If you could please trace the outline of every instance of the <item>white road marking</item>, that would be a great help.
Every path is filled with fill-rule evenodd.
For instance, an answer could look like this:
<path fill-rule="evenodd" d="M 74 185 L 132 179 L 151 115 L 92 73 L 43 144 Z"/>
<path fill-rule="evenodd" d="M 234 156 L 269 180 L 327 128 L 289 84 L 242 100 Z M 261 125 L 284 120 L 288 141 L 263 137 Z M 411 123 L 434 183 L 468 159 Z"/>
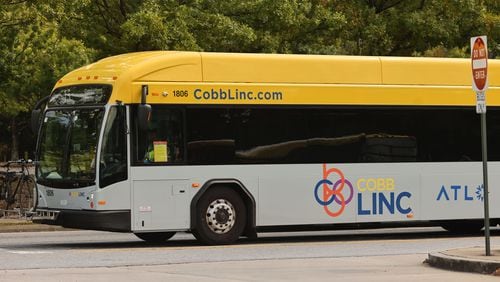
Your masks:
<path fill-rule="evenodd" d="M 54 252 L 48 251 L 19 251 L 11 250 L 7 250 L 8 253 L 17 254 L 25 255 L 38 254 L 49 254 Z"/>

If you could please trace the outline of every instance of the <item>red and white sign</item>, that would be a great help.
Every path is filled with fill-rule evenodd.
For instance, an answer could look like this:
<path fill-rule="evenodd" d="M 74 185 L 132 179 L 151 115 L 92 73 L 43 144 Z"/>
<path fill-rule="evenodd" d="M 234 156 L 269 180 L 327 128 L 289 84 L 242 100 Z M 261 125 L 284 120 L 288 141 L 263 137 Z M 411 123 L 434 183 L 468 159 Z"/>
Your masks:
<path fill-rule="evenodd" d="M 472 72 L 473 84 L 472 84 L 474 91 L 478 92 L 482 92 L 486 91 L 488 87 L 487 70 L 488 63 L 487 62 L 488 57 L 487 44 L 487 36 L 479 36 L 477 37 L 471 37 L 471 50 Z"/>
<path fill-rule="evenodd" d="M 472 87 L 476 94 L 476 113 L 481 114 L 486 114 L 486 97 L 485 93 L 488 87 L 487 70 L 488 63 L 487 38 L 486 36 L 480 36 L 476 37 L 471 37 L 471 54 L 472 76 Z"/>

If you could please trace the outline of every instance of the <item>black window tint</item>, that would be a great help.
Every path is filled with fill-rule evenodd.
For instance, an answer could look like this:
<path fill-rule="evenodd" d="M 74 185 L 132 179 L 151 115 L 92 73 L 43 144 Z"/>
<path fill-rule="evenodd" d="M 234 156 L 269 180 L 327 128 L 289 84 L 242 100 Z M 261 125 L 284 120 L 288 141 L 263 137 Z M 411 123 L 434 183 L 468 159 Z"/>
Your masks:
<path fill-rule="evenodd" d="M 152 110 L 151 119 L 147 130 L 142 132 L 138 130 L 137 124 L 133 124 L 133 146 L 134 162 L 141 164 L 158 164 L 183 163 L 184 159 L 184 123 L 183 110 L 169 106 L 159 105 L 152 105 Z M 132 120 L 136 120 L 136 106 L 132 112 Z"/>
<path fill-rule="evenodd" d="M 472 108 L 340 108 L 207 108 L 195 107 L 187 109 L 187 153 L 189 163 L 195 164 L 310 163 L 327 163 L 388 162 L 477 161 L 481 159 L 479 119 Z M 490 128 L 489 140 L 497 140 L 500 119 L 496 110 L 491 109 L 488 114 L 494 125 Z M 500 159 L 500 150 L 493 148 L 489 153 L 491 160 Z"/>
<path fill-rule="evenodd" d="M 99 168 L 100 168 L 100 187 L 102 188 L 114 183 L 128 179 L 127 178 L 127 151 L 125 127 L 126 120 L 125 119 L 125 107 L 121 106 L 115 106 L 110 109 L 106 123 L 106 127 L 104 129 Z"/>
<path fill-rule="evenodd" d="M 234 137 L 235 125 L 240 124 L 242 121 L 235 121 L 234 111 L 230 109 L 218 108 L 196 108 L 194 109 L 188 109 L 186 114 L 188 130 L 187 139 L 187 152 L 188 162 L 192 164 L 230 164 L 235 163 L 235 141 Z"/>

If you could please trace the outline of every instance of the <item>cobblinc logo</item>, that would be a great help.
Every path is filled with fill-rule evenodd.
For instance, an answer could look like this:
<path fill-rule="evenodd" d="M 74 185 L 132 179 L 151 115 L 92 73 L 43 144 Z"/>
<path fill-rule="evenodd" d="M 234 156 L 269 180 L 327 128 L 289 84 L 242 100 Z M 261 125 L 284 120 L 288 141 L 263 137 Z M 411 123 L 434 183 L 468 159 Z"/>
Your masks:
<path fill-rule="evenodd" d="M 334 168 L 327 169 L 326 164 L 323 164 L 323 178 L 316 185 L 314 191 L 314 195 L 317 202 L 322 205 L 326 214 L 332 217 L 336 217 L 341 215 L 345 209 L 346 205 L 352 201 L 354 194 L 354 189 L 352 184 L 349 180 L 345 179 L 344 175 L 341 170 Z M 344 192 L 344 188 L 348 188 L 348 197 L 345 196 Z"/>
<path fill-rule="evenodd" d="M 359 177 L 350 181 L 346 179 L 343 172 L 339 169 L 333 167 L 328 168 L 326 164 L 322 164 L 323 176 L 321 180 L 316 183 L 314 190 L 314 196 L 317 203 L 323 207 L 325 213 L 329 216 L 335 218 L 341 216 L 344 212 L 347 205 L 354 205 L 356 215 L 360 217 L 381 216 L 388 214 L 399 214 L 404 215 L 408 218 L 413 218 L 413 211 L 411 207 L 411 192 L 398 186 L 398 183 L 394 177 L 380 176 Z M 353 182 L 357 191 L 355 196 L 354 186 Z M 444 197 L 449 198 L 446 193 Z"/>

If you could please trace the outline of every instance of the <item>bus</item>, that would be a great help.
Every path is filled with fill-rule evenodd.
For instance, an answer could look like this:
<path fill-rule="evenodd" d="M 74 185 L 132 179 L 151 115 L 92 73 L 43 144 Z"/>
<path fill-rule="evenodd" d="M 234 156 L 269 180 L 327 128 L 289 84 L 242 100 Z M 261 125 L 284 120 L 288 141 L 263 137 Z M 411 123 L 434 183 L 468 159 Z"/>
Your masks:
<path fill-rule="evenodd" d="M 57 82 L 52 92 L 32 114 L 32 126 L 38 130 L 36 157 L 36 209 L 33 221 L 73 228 L 133 233 L 148 242 L 164 242 L 178 232 L 190 232 L 204 244 L 231 244 L 243 236 L 254 238 L 261 232 L 409 226 L 440 226 L 455 232 L 479 232 L 483 226 L 483 191 L 480 119 L 475 110 L 475 95 L 471 87 L 471 67 L 468 59 L 223 53 L 197 52 L 152 51 L 126 54 L 106 58 L 68 73 Z M 500 202 L 500 101 L 500 61 L 490 59 L 487 101 L 490 183 L 490 202 Z M 500 205 L 491 204 L 490 211 L 492 225 L 500 224 Z"/>

